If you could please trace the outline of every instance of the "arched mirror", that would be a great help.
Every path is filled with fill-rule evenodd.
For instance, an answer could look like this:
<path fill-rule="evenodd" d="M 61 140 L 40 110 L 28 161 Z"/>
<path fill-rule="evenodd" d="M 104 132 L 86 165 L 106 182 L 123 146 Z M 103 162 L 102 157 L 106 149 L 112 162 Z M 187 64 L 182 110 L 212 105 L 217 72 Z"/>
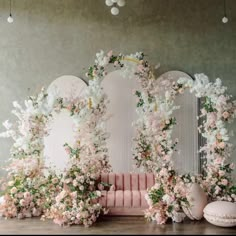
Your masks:
<path fill-rule="evenodd" d="M 110 138 L 108 140 L 109 158 L 114 172 L 125 172 L 136 171 L 133 166 L 132 148 L 133 142 L 134 133 L 134 129 L 131 123 L 137 119 L 136 111 L 136 97 L 132 94 L 136 90 L 140 90 L 139 85 L 137 80 L 133 78 L 124 78 L 121 74 L 120 70 L 109 73 L 102 82 L 102 86 L 110 101 L 108 108 L 108 114 L 111 114 L 113 116 L 107 122 L 107 129 L 110 134 Z"/>
<path fill-rule="evenodd" d="M 195 173 L 199 173 L 200 163 L 198 150 L 199 144 L 197 126 L 198 128 L 198 122 L 197 118 L 198 112 L 198 98 L 187 89 L 183 94 L 177 96 L 175 101 L 177 106 L 180 106 L 180 108 L 174 111 L 174 116 L 176 117 L 177 125 L 175 125 L 173 133 L 173 140 L 178 137 L 179 142 L 176 149 L 180 151 L 174 153 L 175 166 L 179 173 L 188 173 L 186 172 Z M 189 75 L 183 72 L 179 71 L 170 71 L 161 75 L 158 79 L 158 84 L 160 84 L 162 80 L 166 80 L 167 79 L 173 81 L 177 81 L 180 77 L 184 77 L 192 79 Z"/>
<path fill-rule="evenodd" d="M 58 173 L 62 172 L 66 166 L 68 159 L 68 155 L 65 151 L 63 144 L 67 143 L 72 146 L 75 139 L 74 138 L 73 120 L 68 111 L 64 109 L 59 112 L 61 113 L 52 112 L 53 119 L 48 123 L 49 135 L 44 138 L 44 146 L 45 144 L 44 152 L 45 162 L 46 166 L 49 166 L 56 170 L 57 174 Z M 72 100 L 80 96 L 87 85 L 83 80 L 74 76 L 66 75 L 58 78 L 51 83 L 47 90 L 48 93 L 56 93 L 58 97 L 65 99 Z"/>

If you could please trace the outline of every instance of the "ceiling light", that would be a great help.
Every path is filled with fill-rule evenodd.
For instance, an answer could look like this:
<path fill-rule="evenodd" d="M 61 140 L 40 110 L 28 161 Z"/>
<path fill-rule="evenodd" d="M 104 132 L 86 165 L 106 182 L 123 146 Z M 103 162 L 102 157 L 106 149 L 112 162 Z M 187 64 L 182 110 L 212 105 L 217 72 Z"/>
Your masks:
<path fill-rule="evenodd" d="M 109 7 L 111 7 L 111 14 L 114 15 L 118 15 L 120 11 L 119 8 L 120 7 L 122 7 L 126 5 L 126 4 L 125 0 L 105 0 L 105 4 Z"/>
<path fill-rule="evenodd" d="M 10 13 L 8 18 L 7 19 L 8 23 L 13 23 L 14 20 L 12 16 L 11 9 L 11 0 L 9 0 L 10 8 Z"/>
<path fill-rule="evenodd" d="M 228 19 L 226 13 L 226 0 L 224 0 L 224 17 L 222 18 L 222 22 L 225 23 L 229 22 L 228 21 Z"/>

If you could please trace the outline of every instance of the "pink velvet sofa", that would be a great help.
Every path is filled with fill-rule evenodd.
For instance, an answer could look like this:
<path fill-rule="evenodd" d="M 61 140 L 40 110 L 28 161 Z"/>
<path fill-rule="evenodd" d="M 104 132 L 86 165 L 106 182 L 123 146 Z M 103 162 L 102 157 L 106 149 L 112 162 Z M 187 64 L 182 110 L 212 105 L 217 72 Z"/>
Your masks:
<path fill-rule="evenodd" d="M 109 209 L 108 215 L 144 215 L 143 210 L 147 209 L 148 205 L 145 198 L 146 190 L 150 187 L 154 185 L 154 174 L 144 173 L 111 173 L 107 174 L 102 174 L 101 181 L 113 185 L 113 190 L 102 190 L 102 196 L 99 200 L 102 206 Z"/>

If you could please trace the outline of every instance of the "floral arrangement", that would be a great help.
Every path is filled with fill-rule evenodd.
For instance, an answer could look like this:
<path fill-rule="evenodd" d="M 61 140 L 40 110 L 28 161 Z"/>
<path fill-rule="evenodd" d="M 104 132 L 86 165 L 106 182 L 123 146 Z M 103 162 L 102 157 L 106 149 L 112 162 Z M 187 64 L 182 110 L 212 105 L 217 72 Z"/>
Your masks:
<path fill-rule="evenodd" d="M 149 207 L 145 212 L 145 217 L 149 220 L 155 220 L 159 224 L 164 224 L 170 218 L 175 222 L 182 222 L 186 215 L 182 211 L 182 206 L 188 206 L 189 204 L 187 198 L 188 190 L 187 186 L 180 176 L 176 174 L 176 172 L 170 167 L 165 167 L 161 168 L 159 172 L 157 172 L 156 177 L 156 183 L 150 188 L 145 196 Z"/>
<path fill-rule="evenodd" d="M 93 168 L 95 164 L 101 164 L 91 159 L 91 163 L 87 163 L 87 167 L 80 168 L 81 164 L 79 160 L 79 156 L 78 156 L 72 160 L 73 163 L 67 171 L 63 177 L 62 181 L 63 185 L 62 189 L 56 197 L 54 202 L 51 206 L 46 212 L 43 218 L 48 218 L 52 219 L 57 224 L 61 225 L 82 224 L 87 227 L 91 225 L 96 221 L 99 216 L 101 212 L 106 213 L 106 210 L 97 202 L 97 198 L 101 197 L 101 191 L 96 190 L 98 178 L 99 178 L 97 170 Z"/>
<path fill-rule="evenodd" d="M 235 201 L 236 197 L 236 188 L 233 184 L 230 174 L 235 166 L 228 162 L 232 146 L 229 142 L 229 135 L 225 125 L 234 119 L 236 114 L 236 102 L 231 100 L 231 96 L 225 94 L 226 88 L 222 86 L 221 80 L 217 79 L 215 83 L 211 83 L 205 75 L 201 74 L 195 75 L 195 80 L 181 78 L 176 82 L 167 80 L 161 81 L 161 87 L 157 82 L 153 69 L 144 58 L 144 54 L 140 52 L 126 56 L 121 54 L 115 55 L 111 51 L 106 54 L 102 51 L 96 54 L 95 64 L 88 69 L 89 84 L 84 96 L 72 101 L 68 101 L 58 97 L 56 93 L 47 94 L 44 89 L 36 96 L 32 96 L 26 101 L 24 109 L 17 101 L 13 103 L 14 108 L 13 113 L 18 119 L 16 123 L 12 124 L 8 121 L 2 123 L 7 130 L 0 137 L 11 137 L 14 141 L 11 151 L 10 163 L 7 168 L 8 175 L 3 185 L 3 194 L 0 205 L 0 214 L 7 218 L 15 217 L 22 218 L 36 216 L 52 219 L 56 224 L 63 225 L 82 224 L 87 227 L 93 224 L 100 215 L 108 212 L 99 203 L 100 191 L 102 184 L 99 180 L 101 173 L 111 171 L 106 144 L 106 140 L 110 137 L 105 128 L 105 122 L 109 118 L 106 114 L 108 99 L 101 86 L 101 82 L 108 71 L 110 65 L 121 68 L 123 76 L 135 78 L 140 82 L 141 90 L 133 92 L 137 99 L 137 111 L 139 118 L 135 123 L 136 131 L 133 153 L 136 166 L 150 172 L 156 173 L 155 185 L 148 190 L 146 198 L 150 207 L 145 212 L 145 217 L 150 220 L 156 220 L 158 224 L 163 224 L 170 218 L 176 222 L 182 221 L 185 215 L 182 211 L 182 206 L 188 206 L 188 183 L 199 182 L 211 199 Z M 188 174 L 181 176 L 174 170 L 172 155 L 179 140 L 172 140 L 173 128 L 176 122 L 173 111 L 180 108 L 174 104 L 176 96 L 183 93 L 188 88 L 203 100 L 203 107 L 200 114 L 205 120 L 199 128 L 201 135 L 206 138 L 206 145 L 200 149 L 204 154 L 205 162 L 203 175 L 195 176 Z M 44 145 L 43 140 L 44 136 L 48 134 L 47 124 L 53 118 L 52 111 L 60 112 L 63 109 L 68 109 L 73 119 L 76 131 L 74 144 L 70 147 L 66 142 L 64 146 L 70 160 L 67 170 L 59 176 L 45 166 L 43 154 Z"/>
<path fill-rule="evenodd" d="M 7 180 L 4 181 L 4 194 L 1 199 L 0 210 L 1 215 L 7 218 L 15 217 L 22 218 L 42 215 L 42 219 L 48 218 L 60 225 L 82 224 L 86 226 L 92 225 L 100 214 L 108 212 L 97 202 L 102 193 L 98 191 L 97 185 L 101 187 L 104 183 L 99 182 L 100 173 L 112 171 L 108 158 L 108 151 L 106 145 L 106 141 L 109 136 L 105 129 L 105 123 L 108 118 L 106 114 L 106 110 L 108 99 L 101 86 L 101 82 L 103 78 L 107 73 L 108 66 L 112 64 L 114 68 L 118 67 L 122 68 L 123 75 L 128 77 L 136 75 L 140 78 L 141 83 L 145 83 L 144 77 L 151 74 L 147 68 L 148 66 L 143 60 L 143 53 L 138 53 L 127 56 L 120 54 L 116 56 L 110 51 L 107 55 L 102 51 L 96 54 L 95 65 L 90 67 L 87 74 L 90 80 L 84 96 L 72 101 L 65 100 L 57 96 L 56 92 L 51 94 L 47 94 L 44 89 L 36 96 L 31 96 L 25 103 L 25 109 L 17 102 L 13 103 L 14 108 L 13 113 L 17 116 L 18 120 L 14 125 L 8 121 L 4 122 L 4 126 L 8 130 L 0 135 L 2 137 L 11 137 L 14 141 L 11 151 L 11 157 L 9 166 L 7 168 L 8 173 Z M 74 144 L 70 146 L 65 142 L 65 150 L 71 158 L 66 172 L 58 176 L 45 166 L 43 154 L 44 145 L 43 140 L 44 136 L 48 134 L 47 124 L 53 118 L 52 111 L 60 112 L 63 109 L 67 109 L 70 113 L 73 119 L 76 131 Z"/>
<path fill-rule="evenodd" d="M 188 206 L 187 193 L 183 188 L 192 182 L 198 182 L 208 194 L 209 200 L 216 200 L 236 201 L 236 188 L 233 184 L 230 174 L 234 167 L 233 163 L 228 163 L 232 146 L 229 142 L 229 135 L 226 128 L 226 123 L 231 122 L 235 118 L 236 112 L 236 102 L 231 100 L 231 96 L 225 94 L 226 88 L 222 86 L 221 80 L 217 79 L 215 83 L 211 83 L 204 74 L 197 74 L 194 81 L 186 78 L 181 78 L 176 82 L 168 80 L 161 81 L 161 91 L 155 91 L 158 96 L 153 99 L 142 99 L 146 96 L 141 93 L 137 93 L 138 98 L 144 102 L 136 105 L 143 107 L 138 123 L 140 136 L 135 140 L 137 145 L 135 159 L 138 166 L 142 165 L 146 171 L 157 172 L 156 177 L 156 183 L 152 188 L 148 190 L 147 198 L 150 208 L 145 211 L 145 216 L 149 219 L 156 220 L 158 224 L 164 224 L 169 217 L 174 221 L 178 221 L 183 218 L 183 214 L 178 214 L 179 218 L 176 220 L 177 212 L 182 210 L 182 206 Z M 174 106 L 174 101 L 176 96 L 183 93 L 186 88 L 190 88 L 190 92 L 195 92 L 196 96 L 203 98 L 203 106 L 200 116 L 206 119 L 199 128 L 201 135 L 206 138 L 206 145 L 199 150 L 204 153 L 205 160 L 204 171 L 203 175 L 193 176 L 186 174 L 181 176 L 176 173 L 173 167 L 172 154 L 178 141 L 173 143 L 171 135 L 175 124 L 175 117 L 173 117 L 173 111 L 179 108 Z M 176 193 L 175 189 L 182 189 L 182 193 Z"/>
<path fill-rule="evenodd" d="M 22 218 L 43 215 L 43 219 L 47 217 L 53 218 L 55 223 L 62 224 L 83 224 L 86 226 L 91 225 L 90 219 L 95 223 L 95 217 L 98 217 L 102 208 L 99 203 L 95 204 L 91 201 L 93 195 L 97 194 L 99 197 L 99 192 L 93 192 L 96 182 L 102 171 L 110 171 L 106 145 L 107 134 L 104 127 L 106 103 L 107 101 L 106 96 L 99 90 L 95 83 L 93 88 L 89 88 L 87 92 L 88 97 L 80 98 L 75 101 L 67 101 L 57 97 L 53 94 L 48 95 L 43 89 L 38 96 L 30 97 L 25 103 L 25 109 L 16 102 L 13 103 L 15 109 L 13 112 L 19 120 L 14 125 L 6 121 L 3 126 L 8 130 L 0 135 L 3 137 L 9 137 L 13 138 L 14 142 L 11 152 L 11 158 L 9 166 L 6 168 L 8 175 L 3 187 L 2 203 L 0 205 L 0 209 L 1 215 L 7 218 L 15 217 Z M 49 169 L 44 164 L 43 150 L 44 146 L 43 142 L 43 138 L 48 132 L 46 124 L 53 118 L 51 114 L 53 110 L 58 112 L 62 109 L 67 109 L 71 114 L 77 130 L 75 143 L 72 148 L 65 144 L 65 148 L 70 157 L 71 162 L 66 173 L 57 176 Z M 71 216 L 70 220 L 59 221 L 59 212 L 55 211 L 58 201 L 65 191 L 71 188 L 68 177 L 71 173 L 75 185 L 77 180 L 79 189 L 84 189 L 78 195 L 77 202 L 72 201 L 73 203 L 71 210 L 77 207 L 77 214 L 79 214 L 79 210 L 89 209 L 91 214 L 90 216 L 86 214 L 79 221 Z M 75 166 L 80 166 L 79 170 L 81 182 L 78 181 L 73 174 Z M 61 216 L 68 212 L 71 205 L 67 205 L 63 212 L 60 207 Z M 91 208 L 95 209 L 93 215 L 92 212 Z M 91 96 L 93 96 L 93 101 L 91 101 Z M 72 193 L 68 196 L 74 196 Z M 74 192 L 72 187 L 71 192 Z"/>

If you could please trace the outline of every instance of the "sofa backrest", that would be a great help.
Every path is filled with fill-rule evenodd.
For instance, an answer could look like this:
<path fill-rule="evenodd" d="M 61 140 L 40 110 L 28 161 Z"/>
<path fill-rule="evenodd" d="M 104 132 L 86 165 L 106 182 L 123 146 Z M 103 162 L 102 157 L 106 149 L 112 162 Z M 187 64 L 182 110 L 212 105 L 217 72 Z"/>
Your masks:
<path fill-rule="evenodd" d="M 154 184 L 155 177 L 154 174 L 150 173 L 110 173 L 108 174 L 102 174 L 101 177 L 101 181 L 107 183 L 111 184 L 115 186 L 115 190 L 145 190 L 148 188 L 152 187 Z"/>

